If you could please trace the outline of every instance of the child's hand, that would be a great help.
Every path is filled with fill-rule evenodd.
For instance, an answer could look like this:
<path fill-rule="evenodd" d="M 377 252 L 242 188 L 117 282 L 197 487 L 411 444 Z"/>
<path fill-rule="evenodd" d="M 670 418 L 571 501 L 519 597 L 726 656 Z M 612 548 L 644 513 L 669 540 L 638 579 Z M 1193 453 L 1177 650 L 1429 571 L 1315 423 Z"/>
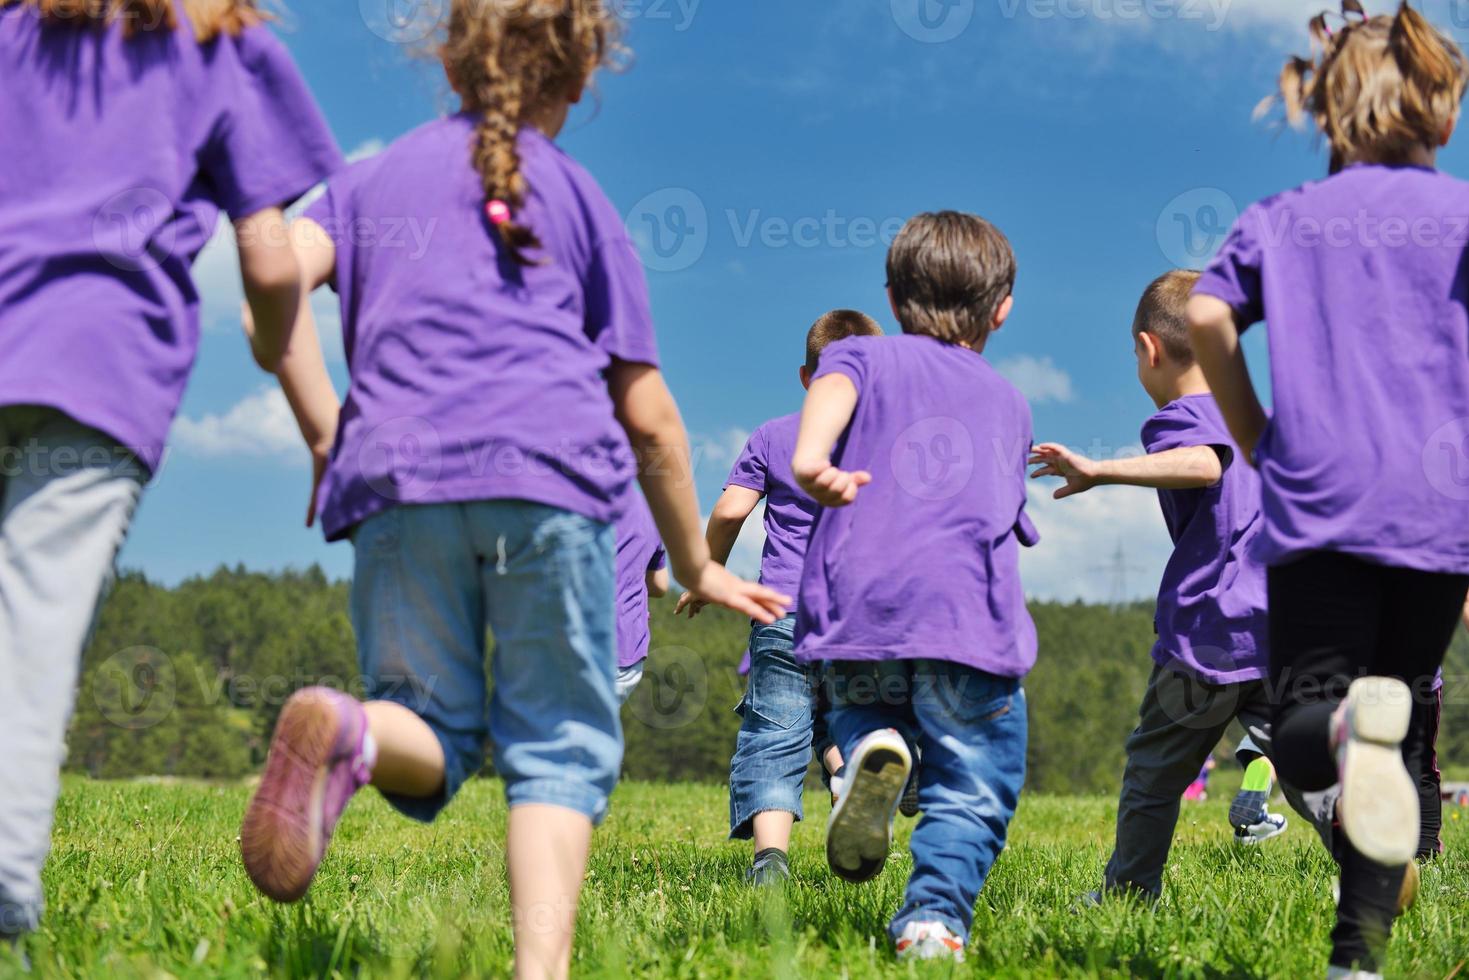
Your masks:
<path fill-rule="evenodd" d="M 691 592 L 685 591 L 677 601 L 674 611 L 675 617 L 686 610 L 690 619 L 696 617 L 705 607 L 708 603 L 703 600 L 695 598 Z"/>
<path fill-rule="evenodd" d="M 849 472 L 839 469 L 827 460 L 804 462 L 798 460 L 793 466 L 798 483 L 816 502 L 826 507 L 844 507 L 854 502 L 861 487 L 872 483 L 872 474 L 866 471 Z"/>
<path fill-rule="evenodd" d="M 688 594 L 696 601 L 721 605 L 768 625 L 785 616 L 792 599 L 763 586 L 745 581 L 732 574 L 719 563 L 707 561 L 698 575 L 693 575 Z"/>
<path fill-rule="evenodd" d="M 1055 491 L 1054 498 L 1060 499 L 1089 490 L 1100 483 L 1099 467 L 1094 460 L 1054 443 L 1042 443 L 1032 449 L 1029 464 L 1041 467 L 1030 474 L 1032 479 L 1047 477 L 1059 477 L 1065 480 L 1065 485 Z"/>

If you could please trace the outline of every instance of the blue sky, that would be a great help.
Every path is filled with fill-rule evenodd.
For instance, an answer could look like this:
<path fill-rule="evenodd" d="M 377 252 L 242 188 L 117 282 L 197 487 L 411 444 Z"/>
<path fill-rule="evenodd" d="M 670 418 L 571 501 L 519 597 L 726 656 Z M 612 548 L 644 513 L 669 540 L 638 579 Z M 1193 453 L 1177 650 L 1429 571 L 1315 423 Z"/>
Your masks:
<path fill-rule="evenodd" d="M 1153 408 L 1135 381 L 1128 326 L 1142 286 L 1170 266 L 1203 263 L 1240 206 L 1322 173 L 1326 164 L 1310 138 L 1251 120 L 1286 55 L 1305 49 L 1305 20 L 1324 5 L 1308 0 L 607 0 L 626 15 L 634 61 L 627 72 L 600 75 L 598 96 L 575 114 L 561 142 L 598 177 L 645 253 L 666 373 L 694 438 L 701 502 L 707 511 L 744 436 L 762 420 L 799 409 L 803 333 L 819 314 L 838 305 L 862 308 L 896 331 L 883 294 L 885 244 L 904 219 L 919 211 L 953 207 L 983 214 L 1009 234 L 1020 262 L 1014 315 L 986 352 L 1032 399 L 1038 436 L 1100 454 L 1136 451 L 1139 426 Z M 283 402 L 249 360 L 238 329 L 239 286 L 227 233 L 221 233 L 195 269 L 206 297 L 204 342 L 166 463 L 145 501 L 121 562 L 168 583 L 237 561 L 255 569 L 321 563 L 333 576 L 350 574 L 350 545 L 328 546 L 304 526 L 307 466 Z M 406 41 L 432 24 L 443 0 L 315 0 L 292 5 L 280 28 L 346 151 L 368 153 L 454 105 L 437 64 Z M 1023 567 L 1028 593 L 1044 597 L 1106 599 L 1118 588 L 1113 555 L 1125 545 L 1128 594 L 1148 593 L 1169 550 L 1152 494 L 1118 487 L 1055 503 L 1038 488 L 1032 503 L 1045 540 Z M 1469 0 L 1428 0 L 1427 13 L 1463 41 L 1469 38 Z M 316 297 L 340 390 L 347 385 L 331 294 Z M 749 529 L 733 563 L 748 570 L 758 553 L 759 529 Z M 1469 174 L 1469 149 L 1458 145 L 1440 159 L 1444 170 Z M 1263 336 L 1248 335 L 1250 357 L 1264 374 Z"/>

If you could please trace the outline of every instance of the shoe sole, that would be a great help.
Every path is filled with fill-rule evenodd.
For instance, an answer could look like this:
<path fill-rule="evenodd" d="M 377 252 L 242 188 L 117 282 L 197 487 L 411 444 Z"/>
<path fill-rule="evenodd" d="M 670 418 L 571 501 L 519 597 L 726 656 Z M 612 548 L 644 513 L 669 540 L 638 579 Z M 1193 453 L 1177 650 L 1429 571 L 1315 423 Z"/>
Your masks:
<path fill-rule="evenodd" d="M 342 721 L 334 707 L 326 698 L 293 698 L 282 711 L 273 737 L 262 781 L 247 809 L 241 831 L 241 853 L 249 877 L 263 894 L 280 903 L 296 902 L 306 893 L 323 857 L 323 797 L 329 765 Z"/>
<path fill-rule="evenodd" d="M 827 847 L 828 864 L 835 875 L 849 882 L 862 883 L 876 877 L 885 865 L 891 845 L 892 822 L 911 770 L 911 758 L 902 743 L 894 745 L 878 744 L 861 753 L 848 766 L 850 783 L 831 815 L 828 826 Z"/>
<path fill-rule="evenodd" d="M 1343 832 L 1359 853 L 1377 863 L 1388 867 L 1411 863 L 1417 849 L 1419 834 L 1419 802 L 1417 790 L 1401 756 L 1401 743 L 1408 731 L 1412 703 L 1406 685 L 1393 678 L 1369 677 L 1353 681 L 1348 694 L 1350 728 L 1340 764 L 1341 795 L 1338 807 Z"/>
<path fill-rule="evenodd" d="M 1268 803 L 1269 794 L 1265 792 L 1242 790 L 1237 795 L 1231 805 L 1229 813 L 1229 819 L 1231 827 L 1236 828 L 1251 826 L 1258 818 L 1264 805 Z"/>

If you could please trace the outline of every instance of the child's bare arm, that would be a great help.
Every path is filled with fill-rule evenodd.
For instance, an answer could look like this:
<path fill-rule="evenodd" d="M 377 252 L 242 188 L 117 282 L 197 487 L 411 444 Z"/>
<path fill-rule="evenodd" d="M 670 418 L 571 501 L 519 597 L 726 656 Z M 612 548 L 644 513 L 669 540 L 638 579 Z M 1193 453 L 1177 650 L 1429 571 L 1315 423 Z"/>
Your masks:
<path fill-rule="evenodd" d="M 647 571 L 645 583 L 650 598 L 662 598 L 668 594 L 670 587 L 670 575 L 667 567 Z"/>
<path fill-rule="evenodd" d="M 659 371 L 651 366 L 615 361 L 607 376 L 615 410 L 638 459 L 641 485 L 668 553 L 672 572 L 698 598 L 726 606 L 767 624 L 784 615 L 791 598 L 755 584 L 744 582 L 711 559 L 709 546 L 699 531 L 698 503 L 695 496 L 688 438 L 676 405 Z"/>
<path fill-rule="evenodd" d="M 280 208 L 268 208 L 235 222 L 240 268 L 246 301 L 251 311 L 254 329 L 251 339 L 252 354 L 261 368 L 273 373 L 285 351 L 290 329 L 295 319 L 301 292 L 301 273 Z"/>
<path fill-rule="evenodd" d="M 1137 457 L 1112 460 L 1094 460 L 1054 443 L 1042 443 L 1033 448 L 1029 463 L 1040 467 L 1031 474 L 1031 478 L 1059 477 L 1067 482 L 1053 494 L 1057 500 L 1103 485 L 1127 485 L 1159 489 L 1192 489 L 1213 486 L 1223 478 L 1223 465 L 1217 451 L 1209 446 L 1182 447 Z"/>
<path fill-rule="evenodd" d="M 317 503 L 317 491 L 335 439 L 340 409 L 340 402 L 327 370 L 309 298 L 313 289 L 332 280 L 335 267 L 335 246 L 323 229 L 310 219 L 300 219 L 289 229 L 301 276 L 295 323 L 288 335 L 284 352 L 277 360 L 275 371 L 313 458 L 313 483 L 307 518 L 307 527 L 314 523 Z M 259 333 L 259 322 L 251 317 L 252 310 L 248 305 L 244 311 L 244 327 L 254 346 Z"/>
<path fill-rule="evenodd" d="M 1247 463 L 1253 466 L 1255 449 L 1268 421 L 1252 382 L 1240 343 L 1239 333 L 1232 309 L 1220 299 L 1206 295 L 1193 295 L 1187 308 L 1193 351 L 1232 435 Z"/>
<path fill-rule="evenodd" d="M 713 560 L 722 564 L 726 563 L 745 522 L 758 505 L 763 495 L 756 491 L 742 486 L 731 485 L 726 487 L 711 514 L 704 534 Z M 686 591 L 679 599 L 674 611 L 676 616 L 687 608 L 690 619 L 697 615 L 706 604 L 696 599 Z"/>
<path fill-rule="evenodd" d="M 857 404 L 858 392 L 852 381 L 842 374 L 830 374 L 817 379 L 810 385 L 803 410 L 797 444 L 792 463 L 797 482 L 817 502 L 828 507 L 846 506 L 856 499 L 860 487 L 871 483 L 871 474 L 865 471 L 846 472 L 831 464 L 830 455 L 842 433 L 851 421 Z"/>

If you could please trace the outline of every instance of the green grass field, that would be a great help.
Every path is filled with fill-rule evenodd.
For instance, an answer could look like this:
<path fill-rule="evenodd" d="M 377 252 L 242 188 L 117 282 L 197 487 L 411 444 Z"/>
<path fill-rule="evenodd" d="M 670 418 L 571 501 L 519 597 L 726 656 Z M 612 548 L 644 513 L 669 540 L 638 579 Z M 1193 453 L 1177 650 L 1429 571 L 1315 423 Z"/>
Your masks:
<path fill-rule="evenodd" d="M 422 828 L 397 816 L 369 791 L 353 803 L 308 901 L 280 908 L 256 896 L 240 866 L 235 835 L 247 792 L 241 787 L 72 781 L 65 787 L 47 879 L 48 917 L 30 948 L 36 974 L 44 977 L 425 976 L 504 976 L 511 961 L 510 919 L 502 855 L 505 811 L 497 784 L 472 783 L 436 825 Z M 1312 977 L 1324 975 L 1333 868 L 1307 828 L 1294 821 L 1287 835 L 1250 852 L 1234 848 L 1223 817 L 1232 786 L 1220 778 L 1211 803 L 1185 805 L 1163 903 L 1149 911 L 1122 902 L 1081 914 L 1071 911 L 1076 896 L 1097 883 L 1110 841 L 1114 803 L 1104 798 L 1028 797 L 1012 828 L 1011 843 L 981 896 L 965 973 L 987 976 Z M 719 786 L 627 784 L 618 790 L 611 818 L 597 838 L 581 913 L 574 973 L 579 976 L 798 977 L 949 975 L 949 967 L 898 966 L 882 930 L 900 900 L 909 861 L 900 847 L 881 878 L 861 888 L 838 882 L 825 868 L 821 839 L 828 804 L 813 794 L 793 848 L 796 883 L 782 894 L 759 894 L 742 884 L 748 847 L 725 842 L 726 796 Z M 1469 814 L 1451 807 L 1446 815 L 1447 858 L 1425 874 L 1423 897 L 1395 932 L 1389 976 L 1442 978 L 1469 973 Z"/>

